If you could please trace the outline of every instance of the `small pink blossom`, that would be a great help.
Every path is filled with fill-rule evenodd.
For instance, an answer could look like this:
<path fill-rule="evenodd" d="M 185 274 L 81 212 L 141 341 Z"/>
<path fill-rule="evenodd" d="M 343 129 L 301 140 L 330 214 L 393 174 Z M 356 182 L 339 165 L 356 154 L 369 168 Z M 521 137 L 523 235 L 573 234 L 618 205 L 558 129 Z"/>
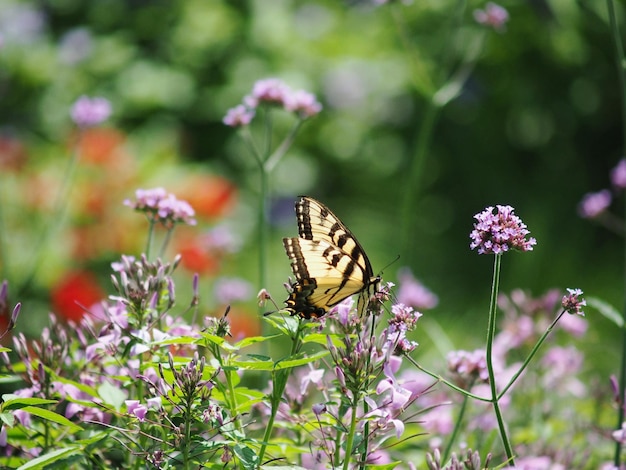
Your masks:
<path fill-rule="evenodd" d="M 610 175 L 611 181 L 614 187 L 618 189 L 626 189 L 626 158 L 622 158 L 618 163 L 611 171 Z"/>
<path fill-rule="evenodd" d="M 582 307 L 586 306 L 586 301 L 581 297 L 584 292 L 580 289 L 572 289 L 568 288 L 567 290 L 569 294 L 564 296 L 562 300 L 562 306 L 564 310 L 571 314 L 575 314 L 577 315 L 584 316 L 584 312 L 582 311 Z"/>
<path fill-rule="evenodd" d="M 518 216 L 514 214 L 514 208 L 508 205 L 497 205 L 495 208 L 496 213 L 494 215 L 494 207 L 490 206 L 480 213 L 476 214 L 474 217 L 477 221 L 474 225 L 474 229 L 470 235 L 471 240 L 470 249 L 477 249 L 478 254 L 499 254 L 514 249 L 521 251 L 532 251 L 535 244 L 536 246 L 536 239 L 532 237 L 528 239 L 524 238 L 530 233 L 526 226 Z"/>
<path fill-rule="evenodd" d="M 489 26 L 499 31 L 504 30 L 505 25 L 509 19 L 509 15 L 506 9 L 499 5 L 492 2 L 486 3 L 485 10 L 474 10 L 474 17 L 477 23 L 485 26 Z"/>
<path fill-rule="evenodd" d="M 605 189 L 600 191 L 586 194 L 579 204 L 578 209 L 579 214 L 581 217 L 590 219 L 598 216 L 604 212 L 610 205 L 612 200 L 611 192 L 607 189 Z"/>
<path fill-rule="evenodd" d="M 299 117 L 303 119 L 311 117 L 318 114 L 322 109 L 322 105 L 317 100 L 314 94 L 303 90 L 297 90 L 287 95 L 285 102 L 285 109 L 288 111 L 293 112 L 299 115 Z"/>
<path fill-rule="evenodd" d="M 107 120 L 112 112 L 111 104 L 107 99 L 100 97 L 91 98 L 86 96 L 81 96 L 74 104 L 71 109 L 71 119 L 80 127 L 89 127 L 97 125 Z"/>
<path fill-rule="evenodd" d="M 223 119 L 223 123 L 231 127 L 239 127 L 249 125 L 255 115 L 255 110 L 249 108 L 241 104 L 237 106 L 228 110 L 226 115 Z"/>

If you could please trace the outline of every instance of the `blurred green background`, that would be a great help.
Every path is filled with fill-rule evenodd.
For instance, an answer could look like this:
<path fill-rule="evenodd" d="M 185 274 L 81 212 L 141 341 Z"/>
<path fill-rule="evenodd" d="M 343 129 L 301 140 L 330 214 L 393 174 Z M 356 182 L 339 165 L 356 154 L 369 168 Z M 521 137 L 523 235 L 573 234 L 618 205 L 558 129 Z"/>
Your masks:
<path fill-rule="evenodd" d="M 383 278 L 394 282 L 396 269 L 409 265 L 417 277 L 439 296 L 439 306 L 431 313 L 467 349 L 483 342 L 493 259 L 468 250 L 474 214 L 493 204 L 511 204 L 538 241 L 534 252 L 504 256 L 501 291 L 523 288 L 538 296 L 553 287 L 578 287 L 619 307 L 623 301 L 624 240 L 576 214 L 582 195 L 609 186 L 609 172 L 622 156 L 622 123 L 616 62 L 604 2 L 527 0 L 503 2 L 511 18 L 502 32 L 475 23 L 472 12 L 486 2 L 437 1 L 377 6 L 368 1 L 68 0 L 27 1 L 3 0 L 0 5 L 0 163 L 2 167 L 3 275 L 19 287 L 39 232 L 48 223 L 50 195 L 59 184 L 75 131 L 68 114 L 72 103 L 82 94 L 110 99 L 114 110 L 104 141 L 118 149 L 114 167 L 102 172 L 98 158 L 78 166 L 67 222 L 48 247 L 34 283 L 23 292 L 24 312 L 32 335 L 47 319 L 49 292 L 67 272 L 81 268 L 97 274 L 102 289 L 110 294 L 108 265 L 122 253 L 137 254 L 142 250 L 146 224 L 121 204 L 139 187 L 163 186 L 184 199 L 186 189 L 211 185 L 207 197 L 228 199 L 201 216 L 197 233 L 225 223 L 240 242 L 238 251 L 227 256 L 200 277 L 205 310 L 218 312 L 209 288 L 221 276 L 239 276 L 258 289 L 256 230 L 259 179 L 256 165 L 236 131 L 220 122 L 227 110 L 240 102 L 258 79 L 273 77 L 315 93 L 324 106 L 322 113 L 303 126 L 291 150 L 271 176 L 272 218 L 269 289 L 278 302 L 284 298 L 282 284 L 291 273 L 280 238 L 297 234 L 292 204 L 298 194 L 312 195 L 327 204 L 359 238 L 377 271 L 386 266 Z M 608 359 L 598 367 L 608 367 L 617 357 L 617 332 L 607 320 L 589 311 L 588 348 Z M 408 177 L 436 90 L 461 83 L 459 95 L 434 111 L 433 130 L 418 179 Z M 292 124 L 287 117 L 276 121 L 277 137 Z M 180 303 L 191 297 L 190 287 L 178 285 Z M 251 316 L 257 314 L 254 298 L 240 307 Z M 409 221 L 401 211 L 406 194 L 411 194 Z M 76 249 L 76 227 L 83 229 L 82 251 Z"/>

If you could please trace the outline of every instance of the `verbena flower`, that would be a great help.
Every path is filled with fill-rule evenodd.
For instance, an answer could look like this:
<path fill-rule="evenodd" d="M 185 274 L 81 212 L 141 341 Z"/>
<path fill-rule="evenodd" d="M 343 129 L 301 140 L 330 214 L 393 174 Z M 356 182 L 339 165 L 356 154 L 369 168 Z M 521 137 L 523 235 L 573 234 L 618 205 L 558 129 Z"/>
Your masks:
<path fill-rule="evenodd" d="M 256 107 L 263 103 L 284 106 L 287 102 L 291 93 L 291 89 L 281 80 L 273 78 L 272 78 L 258 80 L 253 86 L 252 94 L 245 98 L 246 104 L 252 107 Z"/>
<path fill-rule="evenodd" d="M 216 299 L 218 303 L 225 305 L 235 302 L 245 301 L 251 298 L 253 290 L 252 285 L 247 281 L 241 278 L 229 277 L 223 277 L 216 280 L 214 286 L 215 299 Z"/>
<path fill-rule="evenodd" d="M 112 112 L 112 108 L 110 103 L 107 99 L 100 97 L 91 98 L 83 95 L 74 103 L 71 109 L 71 117 L 75 124 L 82 128 L 94 126 L 99 124 L 107 120 Z"/>
<path fill-rule="evenodd" d="M 397 296 L 398 303 L 410 306 L 417 309 L 430 309 L 436 307 L 438 303 L 438 297 L 415 278 L 409 267 L 405 267 L 400 269 L 398 273 L 399 285 Z"/>
<path fill-rule="evenodd" d="M 622 158 L 615 167 L 611 170 L 610 177 L 613 186 L 617 189 L 626 189 L 626 158 Z"/>
<path fill-rule="evenodd" d="M 473 240 L 470 244 L 470 249 L 477 249 L 479 254 L 499 254 L 514 249 L 521 251 L 532 251 L 536 241 L 533 237 L 526 239 L 526 236 L 530 233 L 525 225 L 518 216 L 514 215 L 514 210 L 511 206 L 505 205 L 497 205 L 495 215 L 493 206 L 487 207 L 484 211 L 473 216 L 478 221 L 474 224 L 474 228 L 469 237 Z"/>
<path fill-rule="evenodd" d="M 254 83 L 251 94 L 247 95 L 243 98 L 243 103 L 228 110 L 226 115 L 223 119 L 223 123 L 232 127 L 239 127 L 249 125 L 256 113 L 256 108 L 264 105 L 279 107 L 287 111 L 295 114 L 299 119 L 303 120 L 315 116 L 322 110 L 322 106 L 317 100 L 314 94 L 304 90 L 293 90 L 281 80 L 276 78 L 269 78 L 259 80 Z"/>
<path fill-rule="evenodd" d="M 237 127 L 249 125 L 255 115 L 255 110 L 240 104 L 228 110 L 227 113 L 223 119 L 223 123 L 231 127 Z"/>
<path fill-rule="evenodd" d="M 488 374 L 485 350 L 478 349 L 473 351 L 467 351 L 461 350 L 449 352 L 447 356 L 448 366 L 448 370 L 454 374 L 457 383 L 464 387 L 479 382 L 488 383 Z"/>
<path fill-rule="evenodd" d="M 488 2 L 483 10 L 478 9 L 474 11 L 474 17 L 477 23 L 494 28 L 496 30 L 502 31 L 509 19 L 509 15 L 506 9 L 496 3 Z"/>
<path fill-rule="evenodd" d="M 123 204 L 145 214 L 150 221 L 159 222 L 167 228 L 171 228 L 178 223 L 183 223 L 189 225 L 196 225 L 195 215 L 195 211 L 186 201 L 177 199 L 174 195 L 165 191 L 166 190 L 161 187 L 147 190 L 139 189 L 136 190 L 136 202 L 126 199 Z"/>
<path fill-rule="evenodd" d="M 612 200 L 611 192 L 607 189 L 601 190 L 601 191 L 589 193 L 584 195 L 578 207 L 578 212 L 581 217 L 590 219 L 598 216 L 604 212 L 610 205 Z"/>
<path fill-rule="evenodd" d="M 562 302 L 562 306 L 564 310 L 571 314 L 575 314 L 577 315 L 584 316 L 584 312 L 582 311 L 582 307 L 586 306 L 586 301 L 581 297 L 584 292 L 580 289 L 572 289 L 568 288 L 567 290 L 570 294 L 563 296 Z"/>
<path fill-rule="evenodd" d="M 318 114 L 322 109 L 322 105 L 317 100 L 314 94 L 303 90 L 297 90 L 288 95 L 285 102 L 285 108 L 287 111 L 294 112 L 302 119 L 308 118 Z"/>

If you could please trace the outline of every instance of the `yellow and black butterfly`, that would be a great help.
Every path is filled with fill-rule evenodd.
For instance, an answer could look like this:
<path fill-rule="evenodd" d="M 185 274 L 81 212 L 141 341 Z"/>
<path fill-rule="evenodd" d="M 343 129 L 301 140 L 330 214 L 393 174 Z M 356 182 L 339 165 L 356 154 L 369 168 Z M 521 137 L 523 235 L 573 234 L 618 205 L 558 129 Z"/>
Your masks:
<path fill-rule="evenodd" d="M 360 293 L 358 310 L 361 316 L 372 294 L 378 290 L 380 277 L 375 277 L 369 260 L 361 245 L 346 226 L 326 206 L 312 198 L 302 195 L 295 203 L 298 226 L 299 237 L 284 238 L 283 243 L 290 261 L 295 280 L 292 284 L 289 298 L 285 301 L 286 309 L 292 316 L 297 315 L 306 319 L 318 318 L 326 314 L 329 309 L 351 295 Z"/>

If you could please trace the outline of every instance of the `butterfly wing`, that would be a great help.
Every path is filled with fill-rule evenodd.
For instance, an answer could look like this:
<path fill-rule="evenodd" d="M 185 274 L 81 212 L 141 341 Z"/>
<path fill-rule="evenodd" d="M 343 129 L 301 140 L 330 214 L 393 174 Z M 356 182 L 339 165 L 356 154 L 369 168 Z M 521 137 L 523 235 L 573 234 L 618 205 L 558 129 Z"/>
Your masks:
<path fill-rule="evenodd" d="M 297 314 L 305 318 L 324 316 L 328 309 L 350 296 L 360 292 L 358 311 L 362 314 L 373 293 L 378 290 L 379 278 L 374 276 L 370 261 L 359 242 L 335 214 L 323 204 L 308 196 L 300 196 L 295 205 L 300 238 L 285 238 L 283 242 L 292 267 L 296 282 L 291 285 L 292 292 L 286 302 L 288 311 L 293 315 Z"/>
<path fill-rule="evenodd" d="M 301 238 L 284 238 L 283 243 L 287 254 L 291 261 L 291 265 L 296 281 L 292 286 L 292 291 L 286 302 L 288 311 L 293 315 L 297 314 L 305 318 L 324 316 L 328 309 L 350 296 L 364 290 L 367 286 L 366 275 L 363 267 L 354 261 L 348 253 L 324 240 L 312 240 Z"/>
<path fill-rule="evenodd" d="M 364 274 L 364 284 L 374 277 L 371 264 L 363 248 L 351 232 L 331 210 L 315 199 L 302 195 L 295 204 L 299 234 L 301 238 L 309 240 L 322 240 L 338 248 L 349 256 L 353 263 L 359 267 Z M 347 266 L 348 270 L 354 269 L 353 266 Z"/>

